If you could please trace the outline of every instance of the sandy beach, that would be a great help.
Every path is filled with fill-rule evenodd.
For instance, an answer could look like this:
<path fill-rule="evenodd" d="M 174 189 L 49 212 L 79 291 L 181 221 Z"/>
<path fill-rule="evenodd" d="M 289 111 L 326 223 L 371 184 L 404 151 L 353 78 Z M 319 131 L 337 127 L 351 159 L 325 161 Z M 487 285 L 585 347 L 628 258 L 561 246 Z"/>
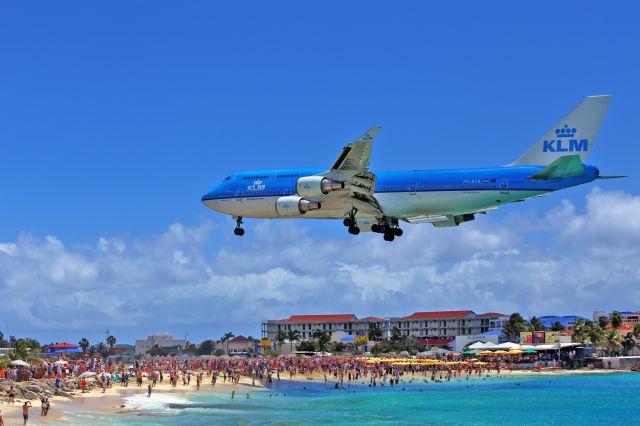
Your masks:
<path fill-rule="evenodd" d="M 100 388 L 96 387 L 85 393 L 81 393 L 79 389 L 74 396 L 67 398 L 58 396 L 49 398 L 51 405 L 48 416 L 41 416 L 41 401 L 34 400 L 29 411 L 29 425 L 48 424 L 59 424 L 64 423 L 64 416 L 83 411 L 88 412 L 119 413 L 135 411 L 135 408 L 126 406 L 126 398 L 136 395 L 147 395 L 148 390 L 146 381 L 141 388 L 134 384 L 124 387 L 117 383 L 104 391 Z M 173 395 L 199 393 L 231 395 L 234 390 L 240 398 L 247 394 L 264 388 L 260 382 L 256 381 L 254 385 L 250 377 L 241 377 L 239 384 L 235 385 L 218 380 L 214 387 L 206 377 L 198 390 L 194 379 L 189 385 L 178 384 L 175 388 L 166 380 L 152 388 L 152 397 L 159 395 Z M 0 402 L 0 409 L 5 425 L 23 425 L 22 406 L 24 399 L 16 399 L 16 403 L 12 405 L 5 402 Z"/>

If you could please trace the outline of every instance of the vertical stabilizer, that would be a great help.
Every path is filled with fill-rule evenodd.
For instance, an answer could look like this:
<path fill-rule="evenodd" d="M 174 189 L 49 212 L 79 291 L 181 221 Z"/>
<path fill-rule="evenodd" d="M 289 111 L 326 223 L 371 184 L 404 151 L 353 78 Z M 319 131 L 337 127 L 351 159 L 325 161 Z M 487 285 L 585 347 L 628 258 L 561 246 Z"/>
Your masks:
<path fill-rule="evenodd" d="M 608 95 L 590 96 L 586 98 L 571 111 L 526 152 L 509 166 L 540 166 L 547 165 L 565 155 L 579 155 L 581 162 L 585 163 L 593 147 L 602 122 L 610 104 L 612 97 Z"/>

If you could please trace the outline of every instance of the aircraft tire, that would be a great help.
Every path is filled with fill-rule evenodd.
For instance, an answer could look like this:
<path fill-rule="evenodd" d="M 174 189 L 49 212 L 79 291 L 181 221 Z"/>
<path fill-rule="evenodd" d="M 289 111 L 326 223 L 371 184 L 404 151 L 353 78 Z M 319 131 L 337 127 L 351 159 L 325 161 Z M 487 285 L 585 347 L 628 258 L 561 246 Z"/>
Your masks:
<path fill-rule="evenodd" d="M 403 230 L 400 228 L 394 228 L 394 235 L 398 237 L 402 236 L 403 234 Z"/>
<path fill-rule="evenodd" d="M 234 234 L 238 236 L 243 236 L 245 232 L 243 228 L 235 228 L 234 230 Z"/>
<path fill-rule="evenodd" d="M 394 241 L 395 237 L 393 234 L 389 233 L 385 233 L 384 236 L 384 240 L 389 242 Z"/>
<path fill-rule="evenodd" d="M 355 226 L 351 226 L 350 228 L 349 226 L 349 233 L 353 235 L 358 235 L 360 233 L 360 229 L 359 228 Z"/>
<path fill-rule="evenodd" d="M 344 218 L 343 221 L 343 225 L 346 227 L 351 227 L 351 222 L 350 218 Z"/>

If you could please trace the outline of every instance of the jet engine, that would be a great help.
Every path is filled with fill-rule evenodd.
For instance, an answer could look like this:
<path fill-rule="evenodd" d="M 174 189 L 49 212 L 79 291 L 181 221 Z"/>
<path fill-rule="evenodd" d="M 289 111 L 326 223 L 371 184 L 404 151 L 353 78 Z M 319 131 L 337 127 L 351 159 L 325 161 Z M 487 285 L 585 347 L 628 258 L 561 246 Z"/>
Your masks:
<path fill-rule="evenodd" d="M 321 204 L 317 202 L 307 200 L 298 196 L 283 196 L 285 197 L 280 197 L 276 200 L 275 207 L 276 213 L 281 216 L 296 216 L 302 214 L 304 214 L 309 211 L 316 210 L 321 208 Z"/>
<path fill-rule="evenodd" d="M 313 198 L 321 197 L 332 191 L 344 189 L 345 185 L 344 182 L 335 181 L 321 176 L 308 176 L 297 179 L 296 189 L 299 196 Z"/>

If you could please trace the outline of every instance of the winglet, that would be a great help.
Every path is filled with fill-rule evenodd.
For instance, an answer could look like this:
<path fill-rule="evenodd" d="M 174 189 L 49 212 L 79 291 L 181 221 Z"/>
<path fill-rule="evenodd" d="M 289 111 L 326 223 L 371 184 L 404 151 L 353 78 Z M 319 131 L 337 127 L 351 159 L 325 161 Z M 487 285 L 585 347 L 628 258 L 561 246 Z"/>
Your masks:
<path fill-rule="evenodd" d="M 354 143 L 370 141 L 373 141 L 377 135 L 380 129 L 380 127 L 373 127 L 364 133 L 357 139 L 354 142 Z"/>

